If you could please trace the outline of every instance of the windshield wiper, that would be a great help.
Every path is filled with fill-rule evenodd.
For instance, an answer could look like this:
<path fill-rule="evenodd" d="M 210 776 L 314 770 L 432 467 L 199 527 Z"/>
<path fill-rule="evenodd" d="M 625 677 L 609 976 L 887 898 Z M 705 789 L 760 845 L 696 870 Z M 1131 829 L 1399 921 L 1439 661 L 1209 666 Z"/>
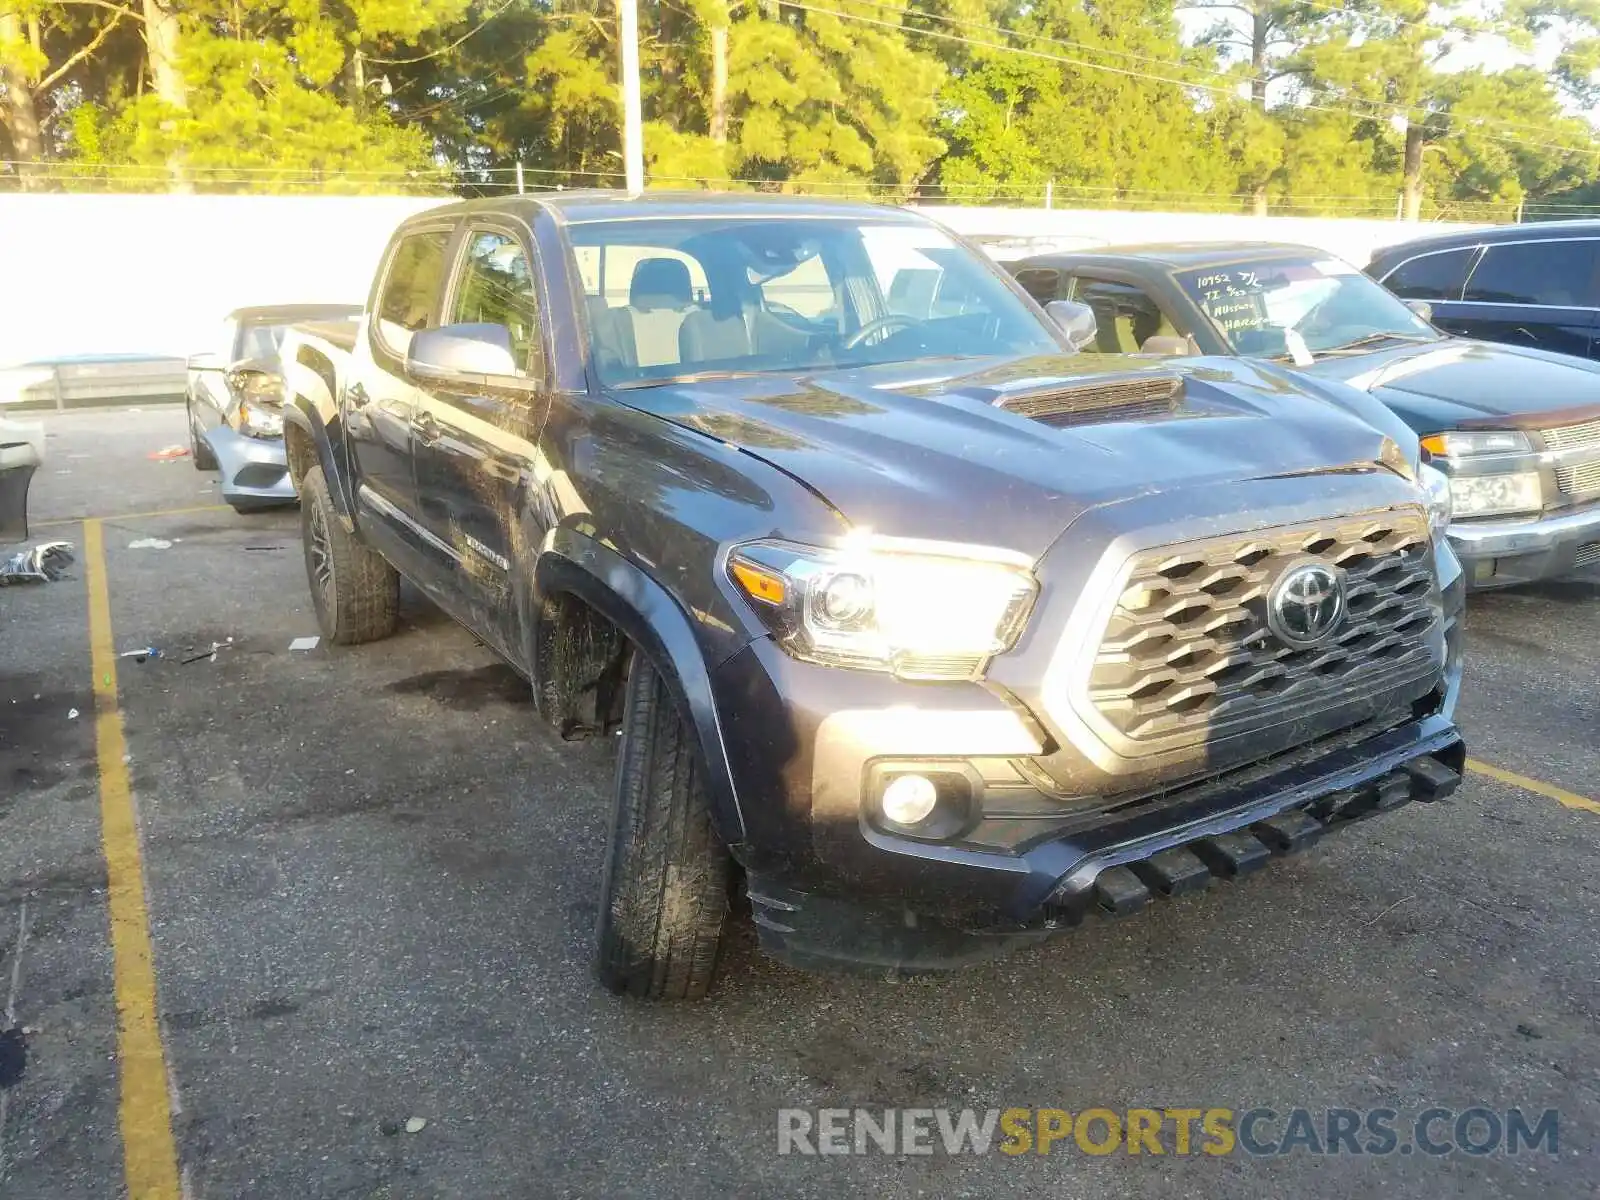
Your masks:
<path fill-rule="evenodd" d="M 635 380 L 611 385 L 616 390 L 633 390 L 702 382 L 747 378 L 772 372 L 748 370 L 710 370 L 664 377 Z"/>
<path fill-rule="evenodd" d="M 1438 339 L 1422 335 L 1411 335 L 1394 332 L 1375 332 L 1357 338 L 1345 343 L 1316 350 L 1312 353 L 1317 355 L 1337 353 L 1357 349 L 1383 341 L 1397 341 L 1409 343 L 1425 343 Z"/>

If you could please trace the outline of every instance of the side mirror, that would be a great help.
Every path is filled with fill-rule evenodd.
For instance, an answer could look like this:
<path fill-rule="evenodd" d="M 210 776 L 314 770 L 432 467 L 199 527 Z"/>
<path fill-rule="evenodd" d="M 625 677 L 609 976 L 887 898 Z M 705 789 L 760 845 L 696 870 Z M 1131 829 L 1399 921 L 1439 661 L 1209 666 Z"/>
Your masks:
<path fill-rule="evenodd" d="M 219 370 L 225 369 L 226 364 L 222 355 L 212 352 L 206 352 L 189 356 L 187 360 L 187 369 L 192 371 Z"/>
<path fill-rule="evenodd" d="M 1407 308 L 1424 321 L 1433 324 L 1433 311 L 1431 303 L 1424 300 L 1411 299 L 1403 301 Z"/>
<path fill-rule="evenodd" d="M 1065 300 L 1054 300 L 1045 305 L 1046 313 L 1064 333 L 1070 347 L 1075 353 L 1095 339 L 1097 332 L 1097 322 L 1093 309 L 1089 306 L 1080 302 Z"/>
<path fill-rule="evenodd" d="M 504 325 L 482 323 L 465 323 L 418 331 L 411 338 L 407 355 L 406 372 L 420 382 L 475 387 L 526 390 L 532 387 L 532 381 L 518 370 L 513 351 L 510 332 Z"/>

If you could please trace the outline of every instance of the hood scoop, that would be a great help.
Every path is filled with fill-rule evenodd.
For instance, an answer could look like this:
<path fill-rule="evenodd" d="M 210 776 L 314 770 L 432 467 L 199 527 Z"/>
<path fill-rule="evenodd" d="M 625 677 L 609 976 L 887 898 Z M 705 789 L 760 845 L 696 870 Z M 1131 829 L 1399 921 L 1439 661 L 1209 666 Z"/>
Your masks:
<path fill-rule="evenodd" d="M 1185 389 L 1183 377 L 1171 372 L 1103 376 L 1083 381 L 1033 381 L 999 390 L 989 400 L 994 406 L 1057 427 L 1076 426 L 1159 419 L 1175 415 L 1183 404 Z"/>

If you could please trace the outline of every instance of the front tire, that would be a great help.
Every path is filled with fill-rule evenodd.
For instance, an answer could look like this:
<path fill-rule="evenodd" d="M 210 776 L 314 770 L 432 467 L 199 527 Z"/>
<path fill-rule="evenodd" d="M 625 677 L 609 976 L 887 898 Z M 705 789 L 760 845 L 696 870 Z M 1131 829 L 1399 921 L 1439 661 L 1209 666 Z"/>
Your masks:
<path fill-rule="evenodd" d="M 398 623 L 399 576 L 385 559 L 356 539 L 337 519 L 321 466 L 313 466 L 300 483 L 302 536 L 307 575 L 322 637 L 332 644 L 351 645 L 380 639 L 392 634 Z"/>
<path fill-rule="evenodd" d="M 616 802 L 604 870 L 597 931 L 597 974 L 610 990 L 644 999 L 698 999 L 705 996 L 713 979 L 728 906 L 730 859 L 713 829 L 703 787 L 703 771 L 693 739 L 666 684 L 644 655 L 634 650 L 626 690 L 617 775 Z"/>

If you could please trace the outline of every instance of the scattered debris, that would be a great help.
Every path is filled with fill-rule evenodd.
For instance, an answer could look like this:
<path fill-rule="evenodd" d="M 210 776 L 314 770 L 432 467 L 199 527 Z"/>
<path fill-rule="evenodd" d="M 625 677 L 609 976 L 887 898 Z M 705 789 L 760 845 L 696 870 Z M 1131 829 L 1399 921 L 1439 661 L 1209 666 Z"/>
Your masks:
<path fill-rule="evenodd" d="M 405 1129 L 407 1133 L 414 1134 L 422 1131 L 425 1127 L 427 1123 L 426 1119 L 421 1117 L 412 1117 L 406 1122 Z"/>
<path fill-rule="evenodd" d="M 209 648 L 180 659 L 180 665 L 187 665 L 204 660 L 215 662 L 218 650 L 233 642 L 231 636 L 226 643 L 212 642 Z"/>
<path fill-rule="evenodd" d="M 396 1136 L 401 1132 L 402 1126 L 399 1122 L 391 1120 L 385 1120 L 380 1123 L 379 1128 L 382 1135 L 388 1137 Z"/>
<path fill-rule="evenodd" d="M 154 537 L 146 537 L 130 541 L 128 549 L 148 549 L 163 550 L 171 548 L 173 542 L 168 540 Z"/>
<path fill-rule="evenodd" d="M 1520 1035 L 1530 1040 L 1539 1040 L 1543 1038 L 1543 1033 L 1534 1025 L 1527 1023 L 1518 1023 L 1516 1027 L 1516 1032 Z"/>
<path fill-rule="evenodd" d="M 173 444 L 151 453 L 147 456 L 152 460 L 169 461 L 187 457 L 190 452 L 188 447 L 178 444 Z"/>
<path fill-rule="evenodd" d="M 255 551 L 274 552 L 284 549 L 283 545 L 250 545 L 243 548 L 247 551 Z"/>
<path fill-rule="evenodd" d="M 0 563 L 0 586 L 23 583 L 53 582 L 61 578 L 67 566 L 74 561 L 73 544 L 63 541 L 43 543 L 31 549 L 17 552 Z"/>
<path fill-rule="evenodd" d="M 136 662 L 142 663 L 149 659 L 162 657 L 161 650 L 152 646 L 148 646 L 141 649 L 125 651 L 119 654 L 119 658 L 134 658 Z"/>
<path fill-rule="evenodd" d="M 68 717 L 69 720 L 76 720 L 79 716 L 79 710 L 73 708 L 69 710 Z"/>
<path fill-rule="evenodd" d="M 320 642 L 320 636 L 304 636 L 293 639 L 288 647 L 290 651 L 308 651 L 316 648 Z"/>

